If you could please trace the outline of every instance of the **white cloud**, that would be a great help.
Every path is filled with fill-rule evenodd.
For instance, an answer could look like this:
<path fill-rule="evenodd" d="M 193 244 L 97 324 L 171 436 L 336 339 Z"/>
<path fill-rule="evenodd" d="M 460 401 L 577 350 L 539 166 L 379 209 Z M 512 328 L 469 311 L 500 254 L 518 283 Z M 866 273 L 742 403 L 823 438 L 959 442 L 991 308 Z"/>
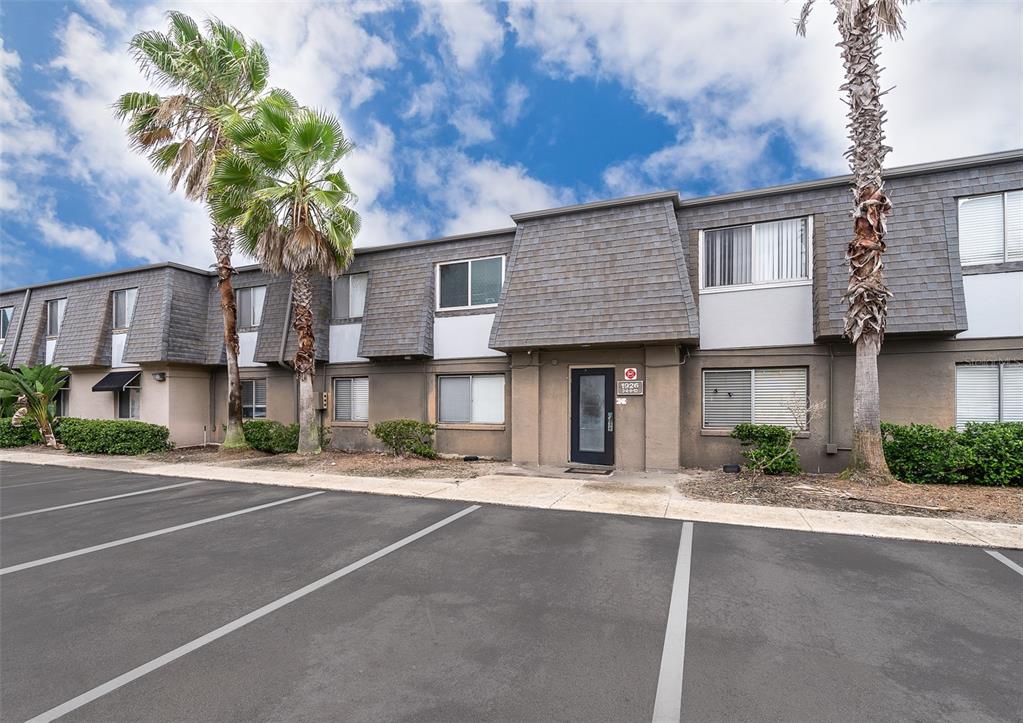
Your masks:
<path fill-rule="evenodd" d="M 499 56 L 504 36 L 504 31 L 499 20 L 488 6 L 475 0 L 455 2 L 442 2 L 438 0 L 427 0 L 421 3 L 424 23 L 429 27 L 439 28 L 459 68 L 464 70 L 474 68 L 484 56 Z"/>
<path fill-rule="evenodd" d="M 464 145 L 473 145 L 495 139 L 491 122 L 478 115 L 467 106 L 463 106 L 452 113 L 450 119 L 451 123 L 458 131 Z"/>
<path fill-rule="evenodd" d="M 503 119 L 506 124 L 513 125 L 521 118 L 525 103 L 529 96 L 529 90 L 524 84 L 518 81 L 513 81 L 505 90 L 505 105 L 503 113 Z"/>
<path fill-rule="evenodd" d="M 113 263 L 116 257 L 115 245 L 104 239 L 93 229 L 81 226 L 65 224 L 51 216 L 45 216 L 37 220 L 37 226 L 42 234 L 44 242 L 53 247 L 73 250 L 102 263 Z"/>

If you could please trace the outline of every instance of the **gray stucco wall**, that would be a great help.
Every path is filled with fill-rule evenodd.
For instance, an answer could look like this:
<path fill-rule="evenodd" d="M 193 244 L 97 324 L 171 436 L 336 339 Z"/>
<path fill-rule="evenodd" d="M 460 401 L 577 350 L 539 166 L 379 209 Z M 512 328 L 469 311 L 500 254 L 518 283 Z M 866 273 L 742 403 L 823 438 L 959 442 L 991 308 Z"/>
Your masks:
<path fill-rule="evenodd" d="M 727 291 L 700 292 L 700 349 L 708 349 L 800 345 L 813 343 L 813 317 L 812 286 L 806 285 Z"/>

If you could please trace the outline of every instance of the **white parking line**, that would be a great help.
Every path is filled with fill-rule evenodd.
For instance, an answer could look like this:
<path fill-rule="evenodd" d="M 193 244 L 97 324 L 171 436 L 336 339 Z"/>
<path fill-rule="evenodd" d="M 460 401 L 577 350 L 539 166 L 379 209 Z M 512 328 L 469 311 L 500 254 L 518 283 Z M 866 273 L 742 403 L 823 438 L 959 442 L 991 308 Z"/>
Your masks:
<path fill-rule="evenodd" d="M 185 482 L 153 488 L 99 498 L 95 498 L 83 501 L 18 513 L 0 516 L 0 520 L 5 520 L 28 516 L 103 502 L 173 489 L 202 483 L 201 479 Z"/>
<path fill-rule="evenodd" d="M 991 556 L 1021 575 L 1023 575 L 1023 567 L 1013 561 L 1004 555 L 996 551 L 987 549 L 985 551 Z"/>
<path fill-rule="evenodd" d="M 682 690 L 692 548 L 693 522 L 684 522 L 682 530 L 666 627 L 652 721 L 656 723 L 679 723 L 681 716 Z"/>
<path fill-rule="evenodd" d="M 163 535 L 233 517 L 261 510 L 323 494 L 325 492 L 320 490 L 226 513 L 154 531 L 133 536 L 40 559 L 3 568 L 0 568 L 0 576 L 107 549 Z"/>
<path fill-rule="evenodd" d="M 446 518 L 362 558 L 357 561 L 248 613 L 198 638 L 129 671 L 31 719 L 27 723 L 42 723 L 52 721 L 73 711 L 188 654 L 205 646 L 347 575 L 479 509 L 480 505 L 472 505 Z"/>

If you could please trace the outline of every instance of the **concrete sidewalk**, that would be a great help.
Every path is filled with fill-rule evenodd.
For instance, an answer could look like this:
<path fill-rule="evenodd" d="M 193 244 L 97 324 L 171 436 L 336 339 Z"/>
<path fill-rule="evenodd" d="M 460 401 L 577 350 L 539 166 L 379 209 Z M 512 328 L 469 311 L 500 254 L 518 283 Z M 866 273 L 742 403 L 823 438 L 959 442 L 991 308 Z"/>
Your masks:
<path fill-rule="evenodd" d="M 828 511 L 725 503 L 686 498 L 668 484 L 635 485 L 616 483 L 612 480 L 573 479 L 505 474 L 492 474 L 467 480 L 354 477 L 322 473 L 294 472 L 184 463 L 170 464 L 134 458 L 92 457 L 14 450 L 0 450 L 0 461 L 248 483 L 451 500 L 504 505 L 676 519 L 769 528 L 1003 548 L 1023 548 L 1023 525 L 980 521 Z"/>

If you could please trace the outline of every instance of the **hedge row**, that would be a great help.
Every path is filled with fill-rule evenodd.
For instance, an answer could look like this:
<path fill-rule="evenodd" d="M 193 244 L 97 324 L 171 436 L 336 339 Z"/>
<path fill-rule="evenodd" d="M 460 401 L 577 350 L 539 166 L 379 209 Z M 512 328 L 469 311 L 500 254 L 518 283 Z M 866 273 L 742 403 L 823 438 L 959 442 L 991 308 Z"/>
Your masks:
<path fill-rule="evenodd" d="M 890 469 L 895 477 L 905 482 L 918 483 L 969 483 L 983 485 L 1023 485 L 1023 422 L 969 423 L 962 432 L 952 429 L 942 429 L 929 425 L 898 425 L 882 422 L 884 452 Z"/>
<path fill-rule="evenodd" d="M 434 447 L 434 435 L 437 425 L 410 419 L 397 419 L 379 422 L 373 426 L 372 433 L 389 449 L 396 455 L 403 456 L 410 454 L 430 459 L 436 458 L 437 454 Z"/>
<path fill-rule="evenodd" d="M 30 420 L 25 420 L 21 426 L 17 427 L 13 426 L 11 418 L 0 418 L 0 448 L 20 447 L 40 442 L 41 438 L 40 434 L 34 422 Z"/>
<path fill-rule="evenodd" d="M 173 446 L 168 442 L 169 432 L 168 427 L 132 420 L 101 420 L 95 419 L 61 418 L 57 433 L 58 438 L 69 451 L 75 452 L 126 455 L 134 455 L 166 450 Z"/>
<path fill-rule="evenodd" d="M 246 440 L 251 447 L 257 450 L 274 454 L 296 452 L 298 447 L 299 429 L 299 424 L 286 425 L 270 420 L 244 421 L 243 428 Z"/>

